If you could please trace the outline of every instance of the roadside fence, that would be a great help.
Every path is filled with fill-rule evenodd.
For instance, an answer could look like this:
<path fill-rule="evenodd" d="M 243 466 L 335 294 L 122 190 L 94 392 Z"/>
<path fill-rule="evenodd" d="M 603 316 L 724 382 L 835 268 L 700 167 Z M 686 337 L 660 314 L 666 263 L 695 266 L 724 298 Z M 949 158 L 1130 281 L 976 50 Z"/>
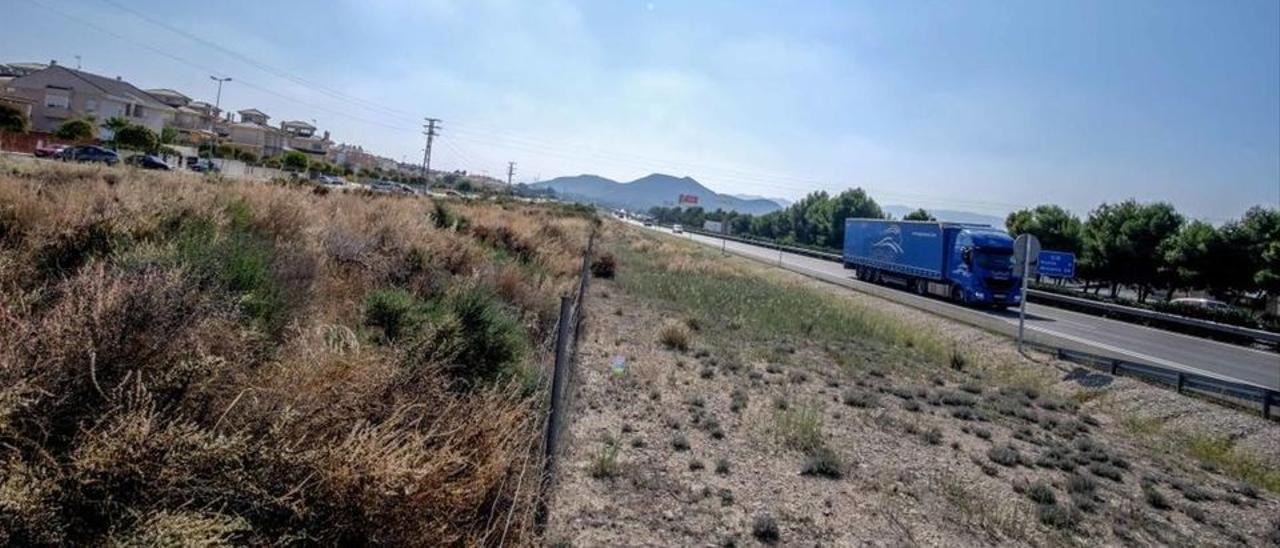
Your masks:
<path fill-rule="evenodd" d="M 583 308 L 591 274 L 590 270 L 596 236 L 596 231 L 592 230 L 583 256 L 579 282 L 574 293 L 561 296 L 559 314 L 556 330 L 552 379 L 549 394 L 549 410 L 545 423 L 543 442 L 543 467 L 536 523 L 540 531 L 547 523 L 549 492 L 554 483 L 557 468 L 559 444 L 565 425 L 565 416 L 571 407 L 571 389 L 569 385 L 574 377 L 575 360 L 583 318 Z"/>

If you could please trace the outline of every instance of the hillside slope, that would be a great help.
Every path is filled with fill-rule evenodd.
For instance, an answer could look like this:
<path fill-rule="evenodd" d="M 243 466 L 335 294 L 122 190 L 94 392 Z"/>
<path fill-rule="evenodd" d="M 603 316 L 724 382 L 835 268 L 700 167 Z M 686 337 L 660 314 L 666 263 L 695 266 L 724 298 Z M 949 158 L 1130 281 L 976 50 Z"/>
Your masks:
<path fill-rule="evenodd" d="M 435 545 L 532 544 L 539 423 L 545 406 L 543 366 L 556 316 L 556 296 L 574 285 L 591 220 L 572 207 L 433 200 L 355 192 L 330 192 L 304 184 L 247 182 L 133 170 L 0 160 L 0 535 L 0 545 L 183 546 L 234 545 Z"/>

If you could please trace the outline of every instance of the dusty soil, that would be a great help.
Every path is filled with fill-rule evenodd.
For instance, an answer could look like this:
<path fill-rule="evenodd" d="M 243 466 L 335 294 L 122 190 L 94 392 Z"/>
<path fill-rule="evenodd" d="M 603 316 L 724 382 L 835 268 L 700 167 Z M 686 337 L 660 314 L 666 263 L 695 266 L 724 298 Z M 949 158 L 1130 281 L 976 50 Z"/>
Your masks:
<path fill-rule="evenodd" d="M 900 364 L 915 354 L 871 341 L 741 340 L 684 316 L 678 304 L 639 299 L 613 280 L 595 280 L 588 298 L 588 323 L 580 349 L 567 444 L 553 498 L 548 543 L 574 546 L 705 545 L 987 545 L 1139 544 L 1260 545 L 1278 541 L 1280 505 L 1275 496 L 1161 447 L 1163 429 L 1221 434 L 1243 445 L 1276 451 L 1279 427 L 1244 414 L 1124 379 L 1086 377 L 1069 364 L 1021 357 L 1003 337 L 737 258 L 724 258 L 741 270 L 828 294 L 853 306 L 875 306 L 916 329 L 953 339 L 965 363 L 925 369 Z M 666 329 L 685 331 L 692 341 L 685 351 L 661 343 Z M 801 474 L 823 452 L 836 458 L 826 460 L 829 476 Z M 626 359 L 625 373 L 614 372 L 610 363 L 619 355 Z M 806 424 L 819 430 L 816 438 L 799 436 Z M 605 245 L 625 245 L 614 237 Z"/>

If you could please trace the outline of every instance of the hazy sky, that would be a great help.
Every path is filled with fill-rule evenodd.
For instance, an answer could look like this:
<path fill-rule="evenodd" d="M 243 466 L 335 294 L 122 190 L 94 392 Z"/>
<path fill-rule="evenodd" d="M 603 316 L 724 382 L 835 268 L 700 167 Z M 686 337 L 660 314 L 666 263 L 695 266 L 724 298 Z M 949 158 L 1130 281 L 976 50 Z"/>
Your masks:
<path fill-rule="evenodd" d="M 1115 2 L 850 2 L 459 0 L 240 1 L 3 0 L 7 28 L 0 35 L 0 61 L 81 61 L 87 71 L 123 76 L 142 87 L 172 87 L 201 100 L 213 100 L 212 71 L 236 79 L 224 87 L 223 106 L 233 110 L 255 107 L 279 119 L 313 119 L 339 139 L 397 158 L 421 159 L 423 115 L 444 119 L 432 165 L 503 175 L 509 160 L 518 162 L 517 181 L 590 172 L 626 181 L 653 172 L 693 176 L 716 191 L 796 198 L 812 190 L 863 186 L 882 203 L 1000 213 L 1016 207 L 1054 201 L 1083 214 L 1102 200 L 1168 200 L 1190 215 L 1215 221 L 1237 216 L 1250 204 L 1280 204 L 1280 2 L 1273 0 Z M 166 25 L 207 42 L 171 32 Z"/>

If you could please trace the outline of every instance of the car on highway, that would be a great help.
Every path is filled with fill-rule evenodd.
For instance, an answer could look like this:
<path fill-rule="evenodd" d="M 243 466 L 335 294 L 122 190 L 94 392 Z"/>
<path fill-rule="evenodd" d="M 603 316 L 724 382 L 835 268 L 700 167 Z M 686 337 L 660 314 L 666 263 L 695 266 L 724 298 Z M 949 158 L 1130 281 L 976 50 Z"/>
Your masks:
<path fill-rule="evenodd" d="M 683 232 L 683 228 L 681 224 L 673 224 L 672 227 L 672 232 L 675 234 L 682 234 Z"/>
<path fill-rule="evenodd" d="M 68 145 L 58 144 L 41 144 L 36 147 L 34 151 L 34 156 L 38 157 L 47 158 L 56 156 L 61 151 L 68 147 Z"/>
<path fill-rule="evenodd" d="M 1224 302 L 1207 298 L 1176 298 L 1168 302 L 1173 305 L 1201 308 L 1212 311 L 1227 312 L 1233 311 L 1234 307 Z"/>
<path fill-rule="evenodd" d="M 649 219 L 645 219 L 644 221 L 643 219 L 643 226 L 647 227 L 651 227 L 653 226 L 653 222 Z"/>
<path fill-rule="evenodd" d="M 150 170 L 169 171 L 173 168 L 162 159 L 154 155 L 144 155 L 141 154 L 128 157 L 124 164 Z"/>
<path fill-rule="evenodd" d="M 103 163 L 109 165 L 115 165 L 120 162 L 120 157 L 116 152 L 94 145 L 79 145 L 65 148 L 57 153 L 54 157 L 60 160 L 67 161 L 95 163 Z"/>

